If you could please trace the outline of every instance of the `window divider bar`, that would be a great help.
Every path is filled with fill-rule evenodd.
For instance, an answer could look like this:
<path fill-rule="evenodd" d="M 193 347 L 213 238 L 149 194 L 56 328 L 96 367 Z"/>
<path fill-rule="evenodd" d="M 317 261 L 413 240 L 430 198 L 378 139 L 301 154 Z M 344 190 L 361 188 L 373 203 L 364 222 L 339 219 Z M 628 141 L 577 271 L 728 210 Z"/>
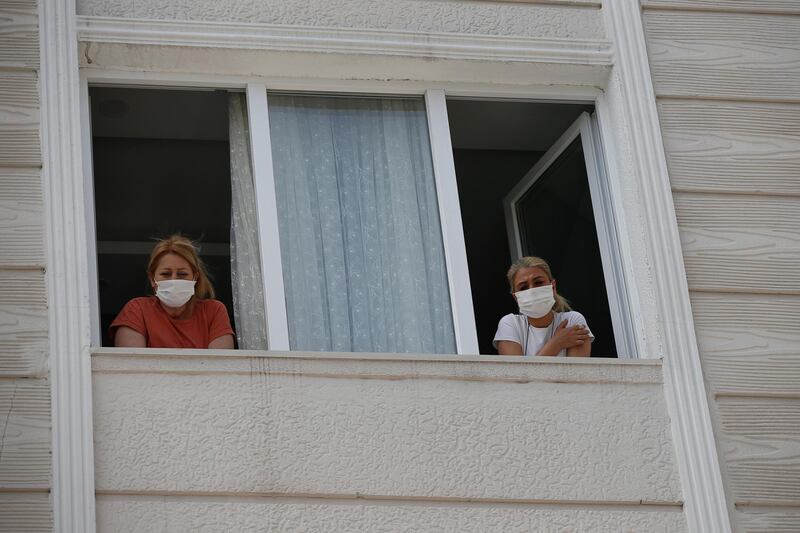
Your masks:
<path fill-rule="evenodd" d="M 87 262 L 89 285 L 90 341 L 93 346 L 101 346 L 102 342 L 101 319 L 99 296 L 99 282 L 94 191 L 92 130 L 88 81 L 85 73 L 79 73 L 80 118 L 81 126 L 81 146 L 84 182 L 84 215 L 86 227 L 87 257 Z"/>
<path fill-rule="evenodd" d="M 479 354 L 479 350 L 463 229 L 461 219 L 461 214 L 444 90 L 426 90 L 425 100 L 431 146 L 431 150 L 444 249 L 457 350 L 458 354 L 467 355 Z"/>
<path fill-rule="evenodd" d="M 614 208 L 609 187 L 604 155 L 604 150 L 596 115 L 582 114 L 580 120 L 581 138 L 591 197 L 601 259 L 608 297 L 609 307 L 617 350 L 618 358 L 637 358 L 638 356 L 630 308 L 628 304 L 624 270 L 620 256 L 614 216 Z"/>
<path fill-rule="evenodd" d="M 290 350 L 284 285 L 283 280 L 278 220 L 269 124 L 267 94 L 265 84 L 247 84 L 246 94 L 251 148 L 251 155 L 259 234 L 259 247 L 269 350 Z"/>

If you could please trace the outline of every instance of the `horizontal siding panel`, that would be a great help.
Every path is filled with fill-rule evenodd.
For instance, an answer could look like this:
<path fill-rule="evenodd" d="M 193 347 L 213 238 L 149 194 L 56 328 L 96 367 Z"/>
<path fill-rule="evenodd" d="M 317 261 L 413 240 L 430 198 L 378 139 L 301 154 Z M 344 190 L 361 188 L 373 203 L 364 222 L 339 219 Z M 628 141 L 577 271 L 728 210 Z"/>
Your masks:
<path fill-rule="evenodd" d="M 40 170 L 25 170 L 3 169 L 0 172 L 0 268 L 45 265 L 44 223 L 41 176 Z"/>
<path fill-rule="evenodd" d="M 0 67 L 23 68 L 34 69 L 38 67 L 39 51 L 37 0 L 4 0 L 0 5 Z"/>
<path fill-rule="evenodd" d="M 800 296 L 692 292 L 690 293 L 695 326 L 706 379 L 713 392 L 740 394 L 798 394 L 800 388 Z"/>
<path fill-rule="evenodd" d="M 38 489 L 47 490 L 50 486 L 50 393 L 48 380 L 20 378 L 0 380 L 0 411 L 5 419 L 2 437 L 2 456 L 0 456 L 0 489 Z"/>
<path fill-rule="evenodd" d="M 736 502 L 753 503 L 795 503 L 800 501 L 800 415 L 800 399 L 758 398 L 719 398 L 717 402 L 718 422 L 721 434 L 720 447 L 726 460 L 728 479 Z"/>
<path fill-rule="evenodd" d="M 748 509 L 744 511 L 739 510 L 736 514 L 740 526 L 740 530 L 746 533 L 797 533 L 800 529 L 800 507 L 797 508 L 784 510 L 758 510 Z"/>
<path fill-rule="evenodd" d="M 699 96 L 772 100 L 800 101 L 800 17 L 773 15 L 663 11 L 648 11 L 644 16 L 647 45 L 656 95 Z"/>
<path fill-rule="evenodd" d="M 706 356 L 704 360 L 704 367 L 711 382 L 712 391 L 719 394 L 761 395 L 767 394 L 780 395 L 794 395 L 800 398 L 800 349 L 795 348 L 795 353 L 790 355 L 746 356 L 738 358 Z"/>
<path fill-rule="evenodd" d="M 768 292 L 800 294 L 800 198 L 714 194 L 674 193 L 673 197 L 680 232 L 688 282 L 690 289 L 721 290 L 740 292 Z"/>
<path fill-rule="evenodd" d="M 46 361 L 48 346 L 47 329 L 48 331 L 46 292 L 44 271 L 0 271 L 0 376 L 14 376 L 31 375 L 40 376 L 46 373 Z"/>
<path fill-rule="evenodd" d="M 52 512 L 49 493 L 0 493 L 0 532 L 4 533 L 37 532 L 49 532 L 53 531 Z"/>
<path fill-rule="evenodd" d="M 41 157 L 39 133 L 39 125 L 40 121 L 37 82 L 35 76 L 30 73 L 11 72 L 0 74 L 0 166 L 9 167 L 38 167 L 41 163 Z"/>
<path fill-rule="evenodd" d="M 800 4 L 795 0 L 642 0 L 642 5 L 645 9 L 652 8 L 687 9 L 705 9 L 720 10 L 747 11 L 757 13 L 796 13 L 800 14 Z"/>
<path fill-rule="evenodd" d="M 679 189 L 698 189 L 750 193 L 800 194 L 800 104 L 742 103 L 667 99 L 659 101 L 658 106 L 672 187 Z"/>

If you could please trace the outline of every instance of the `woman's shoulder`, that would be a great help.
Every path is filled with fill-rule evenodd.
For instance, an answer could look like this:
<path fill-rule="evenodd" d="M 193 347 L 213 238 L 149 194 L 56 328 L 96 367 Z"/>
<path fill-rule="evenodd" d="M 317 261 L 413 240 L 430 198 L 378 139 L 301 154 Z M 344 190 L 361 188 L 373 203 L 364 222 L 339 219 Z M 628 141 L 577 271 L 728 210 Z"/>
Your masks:
<path fill-rule="evenodd" d="M 200 307 L 209 312 L 217 312 L 220 310 L 227 312 L 225 305 L 221 301 L 214 299 L 207 298 L 205 299 L 197 299 L 195 305 Z"/>
<path fill-rule="evenodd" d="M 135 297 L 130 300 L 125 304 L 125 308 L 132 309 L 141 309 L 143 310 L 153 308 L 157 300 L 155 296 L 144 296 L 142 297 Z"/>
<path fill-rule="evenodd" d="M 584 316 L 578 311 L 571 310 L 569 311 L 559 312 L 558 317 L 559 321 L 566 319 L 570 325 L 578 323 L 586 324 L 586 320 Z"/>
<path fill-rule="evenodd" d="M 524 322 L 526 320 L 524 316 L 519 314 L 510 313 L 500 318 L 500 324 L 515 324 Z"/>

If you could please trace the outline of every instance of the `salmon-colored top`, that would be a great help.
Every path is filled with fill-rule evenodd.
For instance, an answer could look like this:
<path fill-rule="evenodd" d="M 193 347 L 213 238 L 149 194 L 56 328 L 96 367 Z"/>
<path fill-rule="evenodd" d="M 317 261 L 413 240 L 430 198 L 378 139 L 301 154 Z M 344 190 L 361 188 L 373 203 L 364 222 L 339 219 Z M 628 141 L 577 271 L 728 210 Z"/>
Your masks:
<path fill-rule="evenodd" d="M 216 300 L 204 299 L 195 299 L 191 317 L 183 319 L 172 318 L 168 315 L 155 296 L 134 298 L 126 304 L 110 326 L 109 330 L 111 338 L 115 338 L 116 329 L 121 326 L 128 327 L 145 336 L 147 347 L 162 348 L 195 348 L 206 349 L 211 341 L 224 335 L 234 333 L 224 304 Z"/>

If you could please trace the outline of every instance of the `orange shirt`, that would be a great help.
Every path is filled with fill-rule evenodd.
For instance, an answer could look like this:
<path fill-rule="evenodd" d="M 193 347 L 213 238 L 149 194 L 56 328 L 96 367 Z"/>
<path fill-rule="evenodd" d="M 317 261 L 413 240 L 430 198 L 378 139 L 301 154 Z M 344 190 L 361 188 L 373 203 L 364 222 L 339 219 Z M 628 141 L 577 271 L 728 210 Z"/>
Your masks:
<path fill-rule="evenodd" d="M 225 306 L 217 300 L 203 299 L 196 299 L 191 317 L 184 319 L 175 319 L 168 315 L 155 296 L 134 298 L 127 303 L 109 327 L 110 337 L 115 338 L 117 328 L 121 326 L 128 327 L 145 336 L 147 347 L 164 348 L 197 348 L 206 349 L 211 341 L 221 336 L 233 333 Z"/>

